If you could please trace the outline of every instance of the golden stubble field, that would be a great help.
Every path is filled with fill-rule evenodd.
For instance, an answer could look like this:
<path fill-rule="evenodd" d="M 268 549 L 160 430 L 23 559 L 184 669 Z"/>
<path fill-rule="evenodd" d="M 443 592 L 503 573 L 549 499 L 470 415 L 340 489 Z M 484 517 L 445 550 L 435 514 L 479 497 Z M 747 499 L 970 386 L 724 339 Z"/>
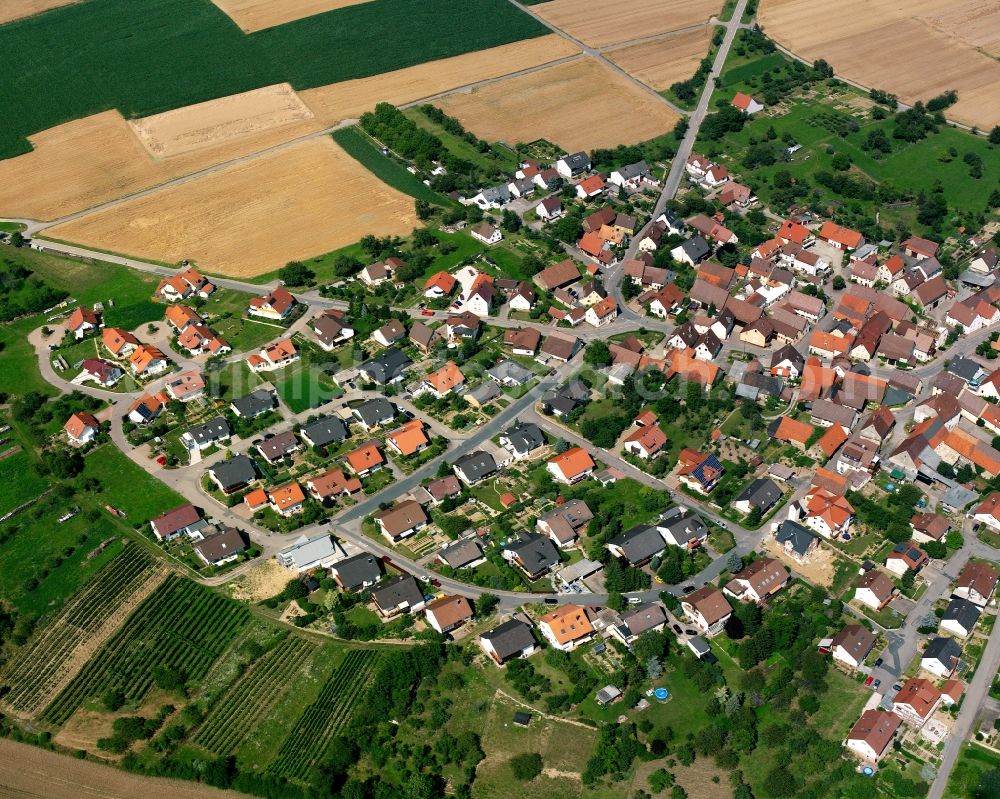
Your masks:
<path fill-rule="evenodd" d="M 706 22 L 722 9 L 722 0 L 644 0 L 638 3 L 631 0 L 611 0 L 601 3 L 590 0 L 550 0 L 529 9 L 553 25 L 592 47 L 601 47 L 679 29 Z"/>
<path fill-rule="evenodd" d="M 78 2 L 80 0 L 1 0 L 0 5 L 0 25 L 18 19 L 30 16 L 55 8 Z"/>
<path fill-rule="evenodd" d="M 52 128 L 30 138 L 34 151 L 0 162 L 0 215 L 51 220 L 153 187 L 186 175 L 281 144 L 358 116 L 381 101 L 399 104 L 415 101 L 464 85 L 494 78 L 577 53 L 577 47 L 554 34 L 369 77 L 290 94 L 284 86 L 269 87 L 127 122 L 117 111 L 109 111 Z"/>
<path fill-rule="evenodd" d="M 669 132 L 680 117 L 669 107 L 595 59 L 584 57 L 576 60 L 505 80 L 465 93 L 452 94 L 437 103 L 446 113 L 455 116 L 480 137 L 491 141 L 500 140 L 510 145 L 544 138 L 569 151 L 636 143 Z"/>
<path fill-rule="evenodd" d="M 826 59 L 838 74 L 866 86 L 889 90 L 909 104 L 955 89 L 960 100 L 945 112 L 950 119 L 988 129 L 1000 122 L 1000 64 L 995 57 L 1000 51 L 1000 4 L 974 0 L 839 0 L 834 14 L 828 6 L 806 0 L 762 0 L 757 20 L 767 35 L 806 60 Z"/>
<path fill-rule="evenodd" d="M 248 33 L 282 24 L 324 12 L 362 3 L 370 0 L 212 0 L 213 4 L 223 11 L 244 31 Z"/>
<path fill-rule="evenodd" d="M 142 796 L 156 797 L 160 799 L 249 799 L 247 795 L 233 791 L 224 791 L 193 782 L 137 776 L 115 768 L 58 754 L 6 739 L 0 739 L 0 797 L 30 797 L 34 799 L 129 799 Z"/>
<path fill-rule="evenodd" d="M 709 50 L 715 27 L 706 25 L 700 28 L 637 44 L 614 49 L 604 53 L 605 57 L 639 80 L 659 91 L 663 91 L 676 82 L 690 79 Z"/>
<path fill-rule="evenodd" d="M 405 235 L 417 224 L 412 198 L 387 186 L 346 153 L 329 137 L 325 135 L 93 213 L 45 231 L 49 236 L 87 246 L 167 262 L 189 259 L 208 272 L 248 278 L 271 271 L 292 260 L 303 259 L 354 243 L 365 234 Z"/>

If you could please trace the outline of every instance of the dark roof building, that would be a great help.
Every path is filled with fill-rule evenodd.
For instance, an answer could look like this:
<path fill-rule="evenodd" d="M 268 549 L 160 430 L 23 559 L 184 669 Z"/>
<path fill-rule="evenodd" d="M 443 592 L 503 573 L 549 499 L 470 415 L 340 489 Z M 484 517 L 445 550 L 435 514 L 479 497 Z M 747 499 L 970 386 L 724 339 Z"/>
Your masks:
<path fill-rule="evenodd" d="M 241 489 L 257 479 L 257 477 L 252 460 L 245 455 L 240 454 L 215 464 L 208 471 L 210 476 L 223 492 L 228 494 Z"/>
<path fill-rule="evenodd" d="M 232 400 L 230 406 L 235 414 L 242 418 L 251 419 L 276 408 L 276 398 L 270 390 L 264 389 L 257 389 L 249 394 Z"/>
<path fill-rule="evenodd" d="M 375 398 L 363 402 L 353 409 L 352 413 L 361 423 L 366 430 L 381 426 L 392 422 L 396 415 L 396 407 L 386 399 L 380 398 Z"/>
<path fill-rule="evenodd" d="M 375 584 L 381 577 L 380 560 L 371 554 L 366 552 L 335 563 L 331 566 L 331 573 L 340 587 L 346 590 L 355 591 Z"/>
<path fill-rule="evenodd" d="M 481 642 L 494 660 L 501 664 L 512 658 L 530 653 L 538 645 L 529 625 L 517 619 L 511 619 L 490 631 L 483 633 L 480 638 Z"/>
<path fill-rule="evenodd" d="M 322 417 L 301 427 L 301 436 L 312 446 L 322 446 L 343 441 L 348 437 L 349 432 L 344 422 L 339 417 Z"/>
<path fill-rule="evenodd" d="M 412 365 L 412 361 L 401 351 L 393 347 L 389 347 L 374 357 L 365 362 L 360 366 L 359 370 L 367 379 L 380 385 L 384 385 L 404 379 L 407 368 Z"/>
<path fill-rule="evenodd" d="M 640 565 L 647 562 L 664 550 L 666 545 L 664 539 L 656 528 L 643 525 L 639 525 L 612 539 L 608 542 L 607 547 L 615 556 L 626 559 L 630 565 Z"/>
<path fill-rule="evenodd" d="M 533 532 L 511 542 L 503 549 L 503 555 L 506 559 L 515 563 L 533 580 L 537 579 L 560 562 L 558 551 L 550 538 Z"/>

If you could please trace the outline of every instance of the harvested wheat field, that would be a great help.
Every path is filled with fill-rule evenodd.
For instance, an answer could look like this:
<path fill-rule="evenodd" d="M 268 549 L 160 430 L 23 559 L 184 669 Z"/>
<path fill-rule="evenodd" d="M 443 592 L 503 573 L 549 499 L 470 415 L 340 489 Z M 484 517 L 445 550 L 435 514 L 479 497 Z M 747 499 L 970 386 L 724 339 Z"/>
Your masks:
<path fill-rule="evenodd" d="M 214 4 L 227 15 L 244 31 L 249 33 L 282 24 L 328 11 L 362 3 L 370 0 L 211 0 Z"/>
<path fill-rule="evenodd" d="M 140 796 L 154 796 L 160 799 L 249 799 L 248 795 L 228 790 L 224 791 L 193 782 L 138 776 L 107 766 L 62 755 L 6 739 L 0 739 L 0 797 L 31 797 L 35 799 L 133 799 Z"/>
<path fill-rule="evenodd" d="M 313 119 L 313 115 L 288 83 L 284 83 L 221 98 L 130 121 L 129 124 L 148 152 L 156 158 L 166 158 L 223 143 L 245 136 L 303 121 Z"/>
<path fill-rule="evenodd" d="M 673 110 L 620 75 L 594 59 L 583 58 L 552 67 L 531 74 L 504 80 L 470 92 L 450 95 L 435 103 L 447 113 L 460 119 L 465 126 L 482 138 L 514 144 L 544 138 L 569 151 L 632 144 L 669 132 L 679 118 Z"/>
<path fill-rule="evenodd" d="M 291 260 L 302 259 L 343 247 L 370 233 L 404 235 L 416 225 L 413 199 L 382 183 L 327 136 L 316 138 L 85 216 L 47 230 L 52 237 L 94 247 L 167 262 L 190 259 L 209 272 L 245 278 L 271 271 Z"/>
<path fill-rule="evenodd" d="M 497 47 L 427 63 L 375 76 L 343 82 L 300 92 L 302 100 L 324 124 L 329 125 L 344 119 L 356 118 L 379 102 L 389 102 L 397 105 L 428 98 L 451 89 L 503 76 L 579 53 L 579 48 L 555 33 Z"/>
<path fill-rule="evenodd" d="M 109 111 L 53 128 L 31 137 L 34 151 L 10 159 L 0 160 L 0 215 L 50 220 L 112 200 L 287 141 L 318 129 L 320 124 L 310 119 L 204 146 L 165 160 L 152 158 L 130 126 L 117 111 Z"/>
<path fill-rule="evenodd" d="M 719 13 L 723 4 L 722 0 L 646 0 L 638 3 L 631 0 L 611 0 L 605 3 L 595 3 L 590 0 L 552 0 L 530 8 L 548 22 L 593 47 L 602 47 L 633 39 L 651 36 L 707 22 L 709 18 Z"/>
<path fill-rule="evenodd" d="M 55 8 L 79 2 L 79 0 L 4 0 L 0 5 L 0 24 L 27 17 Z"/>
<path fill-rule="evenodd" d="M 605 53 L 606 57 L 634 77 L 659 91 L 665 90 L 675 82 L 688 80 L 693 76 L 701 61 L 708 53 L 714 28 L 706 25 L 699 29 L 613 50 Z"/>
<path fill-rule="evenodd" d="M 839 75 L 864 85 L 894 92 L 903 102 L 925 101 L 945 91 L 957 90 L 959 101 L 945 112 L 950 119 L 987 129 L 1000 122 L 1000 63 L 989 55 L 1000 51 L 1000 7 L 977 0 L 841 0 L 832 16 L 827 7 L 804 0 L 763 0 L 757 19 L 768 36 L 806 60 L 826 59 Z"/>
<path fill-rule="evenodd" d="M 356 80 L 343 82 L 284 96 L 279 85 L 127 122 L 117 111 L 109 111 L 54 127 L 29 138 L 34 151 L 0 162 L 0 215 L 46 220 L 56 219 L 282 143 L 356 117 L 382 100 L 398 104 L 419 100 L 462 85 L 505 75 L 577 53 L 577 47 L 554 34 Z M 299 119 L 288 118 L 299 114 L 298 96 L 311 113 Z M 149 154 L 157 148 L 163 148 L 156 159 Z M 213 122 L 206 125 L 201 116 L 207 114 Z"/>

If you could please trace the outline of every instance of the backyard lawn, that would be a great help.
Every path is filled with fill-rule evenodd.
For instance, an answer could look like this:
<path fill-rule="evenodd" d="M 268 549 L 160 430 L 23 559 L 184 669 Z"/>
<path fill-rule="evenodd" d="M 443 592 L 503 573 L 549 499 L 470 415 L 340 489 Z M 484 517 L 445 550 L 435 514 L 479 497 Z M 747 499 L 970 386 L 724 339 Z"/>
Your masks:
<path fill-rule="evenodd" d="M 102 496 L 107 502 L 125 513 L 129 525 L 143 524 L 151 518 L 186 503 L 181 496 L 135 464 L 111 443 L 99 447 L 86 456 L 83 476 L 97 478 L 103 487 Z"/>

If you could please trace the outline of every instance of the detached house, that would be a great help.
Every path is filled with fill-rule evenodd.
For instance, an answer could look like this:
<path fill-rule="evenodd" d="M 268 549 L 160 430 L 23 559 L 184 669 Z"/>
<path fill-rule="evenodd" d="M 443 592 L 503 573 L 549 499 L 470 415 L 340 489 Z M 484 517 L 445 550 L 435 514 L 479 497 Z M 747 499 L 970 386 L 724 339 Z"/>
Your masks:
<path fill-rule="evenodd" d="M 760 111 L 764 110 L 765 106 L 750 96 L 742 92 L 738 92 L 731 101 L 731 105 L 744 113 L 748 115 L 752 115 Z"/>
<path fill-rule="evenodd" d="M 194 537 L 199 535 L 201 530 L 209 524 L 192 504 L 187 504 L 181 506 L 150 520 L 150 525 L 153 533 L 158 541 L 169 541 L 183 534 Z"/>
<path fill-rule="evenodd" d="M 709 494 L 716 486 L 724 473 L 724 467 L 715 455 L 705 455 L 698 451 L 690 448 L 685 448 L 680 452 L 677 475 L 682 483 L 698 493 Z"/>
<path fill-rule="evenodd" d="M 860 667 L 875 645 L 875 636 L 866 628 L 858 624 L 848 624 L 832 639 L 831 650 L 833 658 L 852 669 Z"/>
<path fill-rule="evenodd" d="M 282 286 L 280 286 L 267 294 L 251 299 L 247 311 L 248 315 L 279 321 L 286 319 L 291 312 L 296 303 L 295 297 Z"/>
<path fill-rule="evenodd" d="M 420 504 L 412 500 L 404 500 L 393 507 L 375 514 L 374 518 L 381 532 L 391 543 L 395 543 L 414 534 L 429 523 L 429 519 Z"/>
<path fill-rule="evenodd" d="M 325 311 L 313 320 L 310 325 L 315 336 L 317 344 L 325 351 L 329 352 L 339 345 L 351 339 L 355 333 L 354 329 L 344 323 L 343 312 L 332 309 Z"/>
<path fill-rule="evenodd" d="M 65 329 L 73 335 L 75 339 L 80 340 L 102 326 L 102 321 L 100 316 L 92 310 L 78 306 L 70 315 L 64 324 Z"/>
<path fill-rule="evenodd" d="M 538 518 L 536 522 L 536 528 L 538 532 L 549 537 L 560 548 L 570 548 L 578 542 L 581 532 L 593 518 L 593 513 L 583 500 L 574 499 L 561 505 Z"/>
<path fill-rule="evenodd" d="M 547 469 L 556 481 L 565 484 L 570 485 L 587 478 L 594 472 L 596 465 L 587 451 L 580 447 L 573 447 L 551 458 L 547 463 Z"/>
<path fill-rule="evenodd" d="M 396 271 L 404 266 L 405 262 L 396 256 L 392 256 L 381 262 L 371 264 L 363 268 L 357 277 L 366 285 L 373 288 L 388 282 L 394 279 Z"/>
<path fill-rule="evenodd" d="M 141 343 L 133 334 L 121 328 L 114 327 L 102 329 L 102 343 L 111 355 L 118 357 L 128 357 Z M 180 306 L 171 306 L 171 308 L 182 307 Z"/>
<path fill-rule="evenodd" d="M 887 570 L 901 577 L 908 571 L 917 572 L 928 562 L 928 555 L 911 541 L 896 544 L 891 552 L 886 557 L 885 566 Z"/>
<path fill-rule="evenodd" d="M 471 602 L 464 596 L 444 596 L 429 603 L 425 608 L 425 616 L 429 625 L 440 634 L 444 635 L 451 632 L 473 618 L 473 608 Z"/>
<path fill-rule="evenodd" d="M 506 622 L 480 636 L 479 642 L 481 647 L 494 663 L 501 666 L 513 659 L 529 657 L 537 648 L 537 642 L 532 633 L 532 629 L 529 625 L 518 619 L 511 619 Z"/>
<path fill-rule="evenodd" d="M 156 296 L 167 302 L 175 302 L 193 295 L 206 298 L 215 290 L 215 286 L 193 269 L 188 268 L 172 276 L 160 281 L 155 292 Z"/>
<path fill-rule="evenodd" d="M 939 627 L 942 631 L 946 631 L 963 638 L 971 634 L 982 612 L 980 607 L 973 602 L 961 597 L 952 598 L 940 620 Z"/>
<path fill-rule="evenodd" d="M 147 379 L 167 371 L 170 365 L 164 353 L 157 347 L 150 345 L 139 345 L 129 358 L 129 365 L 136 378 Z"/>
<path fill-rule="evenodd" d="M 592 638 L 594 631 L 585 608 L 574 605 L 564 605 L 543 616 L 539 620 L 539 628 L 549 645 L 556 649 L 567 652 L 571 651 Z"/>
<path fill-rule="evenodd" d="M 871 709 L 865 711 L 849 732 L 846 739 L 846 747 L 867 762 L 876 763 L 889 751 L 892 740 L 901 723 L 901 718 L 894 713 L 879 709 Z"/>
<path fill-rule="evenodd" d="M 785 566 L 779 561 L 773 558 L 759 558 L 734 576 L 723 589 L 724 593 L 742 601 L 752 601 L 758 603 L 762 603 L 785 587 L 788 583 L 789 573 Z"/>
<path fill-rule="evenodd" d="M 930 717 L 941 701 L 941 694 L 931 681 L 923 678 L 910 678 L 902 687 L 893 700 L 893 712 L 905 721 L 921 727 Z"/>
<path fill-rule="evenodd" d="M 71 415 L 65 424 L 63 428 L 70 443 L 76 446 L 86 445 L 95 439 L 99 431 L 99 421 L 90 413 L 81 411 Z"/>
<path fill-rule="evenodd" d="M 960 646 L 954 639 L 946 637 L 935 637 L 927 646 L 921 655 L 921 668 L 942 679 L 950 678 L 960 663 L 962 651 Z"/>
<path fill-rule="evenodd" d="M 980 607 L 985 607 L 993 597 L 998 581 L 998 571 L 983 561 L 970 561 L 962 568 L 953 595 L 968 600 Z"/>
<path fill-rule="evenodd" d="M 681 607 L 686 617 L 704 634 L 711 636 L 721 631 L 732 614 L 732 608 L 722 591 L 709 585 L 707 585 L 681 598 Z"/>
<path fill-rule="evenodd" d="M 555 546 L 548 537 L 535 533 L 530 533 L 508 543 L 501 553 L 505 560 L 519 567 L 531 581 L 537 580 L 560 562 L 559 554 Z"/>
<path fill-rule="evenodd" d="M 876 569 L 870 569 L 857 584 L 853 599 L 877 611 L 881 609 L 891 601 L 896 592 L 894 583 L 888 576 Z"/>
<path fill-rule="evenodd" d="M 286 367 L 300 358 L 297 348 L 291 339 L 282 339 L 263 347 L 259 352 L 249 355 L 246 359 L 249 368 L 255 372 L 271 371 Z"/>

